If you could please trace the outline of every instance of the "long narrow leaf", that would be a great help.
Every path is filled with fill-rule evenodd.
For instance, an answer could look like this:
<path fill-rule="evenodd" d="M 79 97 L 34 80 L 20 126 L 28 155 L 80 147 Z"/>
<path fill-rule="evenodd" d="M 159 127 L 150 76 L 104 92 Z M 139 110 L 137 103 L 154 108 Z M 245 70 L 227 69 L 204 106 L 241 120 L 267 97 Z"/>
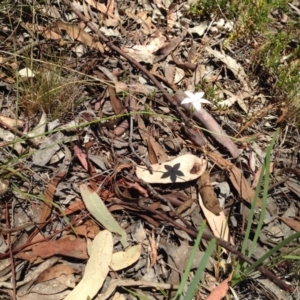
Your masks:
<path fill-rule="evenodd" d="M 187 281 L 192 265 L 194 259 L 202 237 L 206 224 L 206 223 L 207 222 L 203 221 L 199 229 L 198 234 L 189 259 L 184 273 L 181 280 L 180 284 L 174 299 L 178 300 L 183 291 L 185 285 Z"/>
<path fill-rule="evenodd" d="M 186 300 L 190 300 L 193 299 L 194 295 L 201 278 L 205 268 L 207 265 L 209 261 L 211 255 L 215 248 L 216 243 L 216 239 L 213 238 L 209 243 L 205 253 L 203 257 L 191 283 L 188 289 L 184 299 Z"/>
<path fill-rule="evenodd" d="M 270 160 L 271 152 L 273 148 L 278 135 L 278 129 L 273 137 L 272 141 L 267 150 L 266 159 L 262 167 L 255 193 L 251 208 L 250 213 L 248 217 L 248 222 L 243 243 L 241 251 L 244 255 L 248 246 L 248 242 L 251 230 L 253 223 L 254 216 L 256 208 L 256 203 L 261 189 L 261 185 L 265 174 L 264 194 L 263 195 L 261 213 L 257 229 L 253 241 L 250 246 L 247 256 L 250 258 L 252 255 L 257 243 L 258 238 L 260 234 L 264 219 L 267 202 L 267 195 L 269 183 L 269 172 Z M 238 264 L 235 270 L 233 278 L 240 278 L 240 270 L 243 264 Z M 244 269 L 247 266 L 245 262 L 243 265 Z M 234 279 L 233 281 L 235 284 L 236 282 Z M 265 173 L 266 170 L 266 175 Z"/>
<path fill-rule="evenodd" d="M 246 270 L 245 271 L 246 274 L 248 274 L 252 271 L 264 261 L 269 258 L 272 254 L 276 252 L 280 249 L 288 244 L 295 239 L 298 239 L 296 238 L 300 237 L 300 232 L 296 232 L 296 233 L 292 235 L 274 247 L 270 250 L 258 260 L 253 264 Z"/>
<path fill-rule="evenodd" d="M 270 168 L 270 164 L 271 152 L 276 142 L 279 130 L 277 130 L 274 135 L 272 139 L 271 143 L 267 149 L 266 156 L 266 157 L 260 177 L 262 177 L 265 172 L 264 188 L 262 200 L 262 205 L 261 212 L 255 235 L 247 256 L 248 256 L 250 259 L 252 255 L 256 246 L 257 242 L 261 232 L 262 226 L 263 226 L 265 217 L 267 202 L 269 183 Z M 261 185 L 260 181 L 258 186 L 262 186 Z"/>

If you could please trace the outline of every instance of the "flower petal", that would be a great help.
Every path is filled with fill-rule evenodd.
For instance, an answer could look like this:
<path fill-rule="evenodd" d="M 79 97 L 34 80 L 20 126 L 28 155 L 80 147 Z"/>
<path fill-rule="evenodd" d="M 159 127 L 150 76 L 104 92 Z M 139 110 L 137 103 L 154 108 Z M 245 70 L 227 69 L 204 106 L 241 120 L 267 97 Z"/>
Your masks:
<path fill-rule="evenodd" d="M 199 102 L 193 102 L 193 105 L 196 111 L 199 111 L 201 108 L 201 103 Z"/>
<path fill-rule="evenodd" d="M 184 93 L 190 98 L 193 99 L 195 97 L 194 93 L 193 93 L 189 91 L 185 91 Z"/>
<path fill-rule="evenodd" d="M 194 96 L 198 101 L 198 99 L 202 99 L 203 95 L 204 97 L 204 92 L 198 92 L 194 94 Z"/>
<path fill-rule="evenodd" d="M 182 104 L 186 104 L 194 102 L 193 101 L 193 99 L 187 98 L 185 98 L 181 103 Z"/>

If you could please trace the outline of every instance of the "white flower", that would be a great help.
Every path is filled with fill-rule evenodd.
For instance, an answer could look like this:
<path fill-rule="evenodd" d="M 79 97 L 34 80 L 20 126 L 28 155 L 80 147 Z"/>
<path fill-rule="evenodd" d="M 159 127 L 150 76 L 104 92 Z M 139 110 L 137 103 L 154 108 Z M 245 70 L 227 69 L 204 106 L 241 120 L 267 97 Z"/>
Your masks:
<path fill-rule="evenodd" d="M 198 92 L 194 94 L 194 93 L 187 91 L 185 91 L 185 93 L 188 97 L 184 99 L 181 103 L 182 104 L 186 104 L 191 103 L 194 107 L 196 111 L 199 111 L 201 109 L 201 105 L 202 103 L 206 103 L 211 104 L 211 102 L 203 98 L 204 94 L 203 92 Z"/>

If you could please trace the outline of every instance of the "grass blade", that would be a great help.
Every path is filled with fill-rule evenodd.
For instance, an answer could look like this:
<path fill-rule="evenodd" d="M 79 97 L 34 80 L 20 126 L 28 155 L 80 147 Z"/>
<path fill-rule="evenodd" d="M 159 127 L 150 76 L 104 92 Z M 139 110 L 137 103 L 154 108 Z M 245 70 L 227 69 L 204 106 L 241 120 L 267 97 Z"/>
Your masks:
<path fill-rule="evenodd" d="M 207 265 L 209 261 L 211 255 L 215 248 L 216 243 L 216 239 L 213 238 L 209 243 L 203 258 L 200 263 L 200 264 L 188 289 L 184 299 L 186 300 L 190 300 L 193 299 L 196 290 L 205 268 Z"/>
<path fill-rule="evenodd" d="M 202 237 L 206 224 L 206 223 L 207 222 L 203 221 L 199 229 L 197 237 L 190 256 L 189 260 L 188 260 L 186 268 L 181 280 L 180 284 L 174 299 L 177 300 L 179 300 L 182 293 L 184 289 L 184 287 L 188 279 L 189 273 L 191 269 L 192 265 L 194 259 Z"/>

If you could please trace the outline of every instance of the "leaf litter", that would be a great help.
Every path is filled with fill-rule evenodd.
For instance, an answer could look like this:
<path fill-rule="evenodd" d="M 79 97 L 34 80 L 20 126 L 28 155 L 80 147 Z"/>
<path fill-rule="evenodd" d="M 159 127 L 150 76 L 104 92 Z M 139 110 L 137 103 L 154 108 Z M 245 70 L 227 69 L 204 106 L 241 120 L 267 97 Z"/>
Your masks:
<path fill-rule="evenodd" d="M 41 4 L 35 24 L 29 22 L 29 11 L 18 17 L 21 25 L 15 30 L 2 24 L 1 40 L 6 39 L 6 34 L 13 36 L 14 44 L 8 38 L 5 51 L 1 52 L 0 147 L 0 191 L 2 216 L 1 233 L 1 286 L 5 295 L 14 299 L 104 299 L 128 296 L 125 287 L 149 298 L 163 299 L 162 288 L 173 298 L 191 253 L 192 246 L 202 219 L 208 222 L 201 247 L 197 251 L 191 270 L 196 269 L 201 261 L 208 241 L 215 235 L 222 250 L 221 256 L 212 256 L 197 296 L 209 299 L 233 298 L 230 283 L 232 273 L 224 271 L 219 260 L 232 261 L 246 258 L 238 251 L 245 230 L 266 148 L 281 117 L 264 94 L 257 98 L 266 101 L 267 111 L 254 99 L 261 90 L 250 76 L 247 61 L 238 60 L 238 47 L 225 52 L 219 43 L 233 31 L 233 21 L 207 19 L 201 22 L 194 18 L 185 4 L 165 1 L 141 2 L 112 1 L 106 4 L 95 1 L 66 1 Z M 252 256 L 257 260 L 271 247 L 299 229 L 298 206 L 291 207 L 299 196 L 299 134 L 295 126 L 284 123 L 279 143 L 273 151 L 272 180 L 269 190 L 265 228 Z M 51 79 L 51 66 L 60 67 L 62 76 L 72 74 L 74 81 L 61 82 L 78 92 L 65 111 L 52 123 L 53 108 L 61 105 L 61 98 L 54 94 L 49 105 L 47 95 L 53 90 L 38 90 L 36 111 L 18 107 L 18 100 L 36 88 L 40 71 Z M 287 297 L 291 290 L 281 277 L 287 269 L 273 269 L 274 277 L 260 268 L 266 279 L 259 282 L 275 300 L 273 291 L 281 287 L 280 297 Z M 213 89 L 216 93 L 209 99 L 212 105 L 195 110 L 192 104 L 182 104 L 182 99 L 199 91 Z M 260 197 L 256 202 L 258 218 L 262 204 Z M 295 288 L 296 284 L 291 275 L 286 281 Z M 8 21 L 10 17 L 1 11 L 1 18 Z M 234 287 L 235 293 L 243 294 L 241 287 Z M 25 83 L 19 91 L 17 82 Z M 251 291 L 251 282 L 245 288 Z"/>

